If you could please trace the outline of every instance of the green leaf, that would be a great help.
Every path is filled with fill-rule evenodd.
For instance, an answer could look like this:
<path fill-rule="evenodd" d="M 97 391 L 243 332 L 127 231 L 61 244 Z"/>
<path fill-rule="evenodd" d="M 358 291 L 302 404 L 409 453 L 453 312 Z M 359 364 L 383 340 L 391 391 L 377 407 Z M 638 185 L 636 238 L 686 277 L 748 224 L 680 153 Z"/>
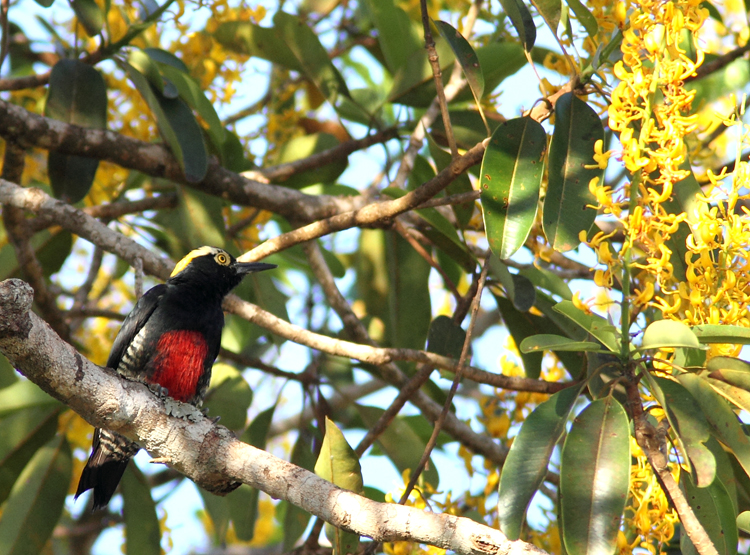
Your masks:
<path fill-rule="evenodd" d="M 339 96 L 351 97 L 344 80 L 333 64 L 327 52 L 312 29 L 298 17 L 278 10 L 273 18 L 276 33 L 280 36 L 297 59 L 306 77 L 311 80 L 334 107 Z"/>
<path fill-rule="evenodd" d="M 101 129 L 106 128 L 107 108 L 106 85 L 100 73 L 90 65 L 77 60 L 60 60 L 53 68 L 50 75 L 49 92 L 45 106 L 45 116 L 71 124 L 88 128 Z M 55 197 L 72 204 L 79 202 L 87 195 L 93 183 L 99 162 L 95 159 L 80 156 L 64 155 L 52 150 L 48 156 L 48 174 Z"/>
<path fill-rule="evenodd" d="M 285 552 L 291 551 L 297 541 L 302 535 L 307 527 L 311 515 L 302 509 L 290 503 L 283 501 L 280 505 L 285 508 L 283 523 L 284 537 L 283 543 Z M 312 435 L 308 428 L 302 428 L 292 450 L 290 462 L 295 465 L 312 471 L 316 462 L 316 460 L 312 452 Z"/>
<path fill-rule="evenodd" d="M 568 416 L 580 392 L 579 388 L 571 387 L 558 392 L 536 407 L 523 423 L 517 436 L 514 440 L 502 469 L 499 486 L 498 509 L 498 517 L 501 531 L 511 540 L 519 540 L 524 517 L 532 498 L 547 475 L 549 461 L 554 448 L 564 433 Z"/>
<path fill-rule="evenodd" d="M 188 182 L 197 183 L 204 178 L 208 168 L 208 159 L 201 129 L 187 104 L 180 98 L 167 98 L 152 88 L 148 79 L 129 63 L 121 62 L 128 75 L 138 91 L 147 103 L 156 120 L 159 131 L 169 146 L 181 167 Z"/>
<path fill-rule="evenodd" d="M 214 38 L 223 46 L 237 53 L 260 58 L 292 70 L 301 72 L 302 68 L 298 60 L 282 37 L 278 35 L 275 29 L 263 27 L 249 22 L 241 21 L 231 21 L 220 24 L 214 34 Z"/>
<path fill-rule="evenodd" d="M 619 331 L 612 325 L 603 318 L 594 314 L 587 314 L 576 307 L 572 301 L 562 301 L 554 306 L 555 311 L 565 316 L 604 344 L 604 346 L 613 352 L 619 352 L 620 344 Z"/>
<path fill-rule="evenodd" d="M 726 343 L 738 345 L 746 345 L 750 344 L 750 328 L 731 325 L 711 325 L 710 324 L 696 326 L 691 328 L 701 343 Z"/>
<path fill-rule="evenodd" d="M 750 411 L 750 393 L 744 389 L 728 384 L 723 381 L 710 378 L 707 378 L 708 383 L 721 395 L 741 409 L 746 411 Z"/>
<path fill-rule="evenodd" d="M 179 217 L 180 225 L 175 231 L 181 239 L 181 246 L 185 254 L 190 251 L 193 245 L 213 245 L 221 248 L 225 247 L 225 224 L 223 216 L 224 200 L 192 188 L 180 186 L 176 190 L 178 198 L 178 208 L 175 214 Z"/>
<path fill-rule="evenodd" d="M 425 58 L 421 33 L 403 9 L 396 5 L 395 0 L 367 0 L 364 4 L 367 8 L 377 32 L 378 42 L 388 69 L 392 75 L 405 66 L 410 57 L 417 52 L 421 52 Z"/>
<path fill-rule="evenodd" d="M 177 98 L 177 92 L 174 85 L 167 87 L 165 78 L 162 75 L 157 65 L 145 51 L 134 48 L 130 52 L 128 58 L 128 63 L 145 77 L 151 85 L 159 93 L 168 98 Z"/>
<path fill-rule="evenodd" d="M 252 401 L 253 395 L 251 388 L 240 372 L 235 368 L 225 364 L 215 364 L 213 368 L 213 377 L 203 407 L 208 409 L 211 417 L 220 416 L 222 425 L 233 430 L 244 429 L 247 417 L 247 412 Z"/>
<path fill-rule="evenodd" d="M 185 63 L 182 60 L 172 53 L 159 48 L 147 47 L 142 50 L 155 62 L 159 63 L 160 65 L 167 65 L 181 72 L 182 74 L 189 75 L 189 69 Z"/>
<path fill-rule="evenodd" d="M 597 351 L 601 349 L 600 343 L 586 341 L 580 342 L 571 339 L 567 337 L 550 334 L 541 334 L 528 337 L 523 340 L 519 347 L 521 351 L 526 353 L 549 350 L 550 351 Z"/>
<path fill-rule="evenodd" d="M 239 488 L 227 495 L 230 515 L 236 536 L 240 541 L 247 542 L 253 539 L 258 512 L 259 490 L 252 488 L 243 483 Z M 258 414 L 242 435 L 241 440 L 260 449 L 265 449 L 266 443 L 276 406 L 274 405 Z"/>
<path fill-rule="evenodd" d="M 427 342 L 427 351 L 441 355 L 450 357 L 459 360 L 465 340 L 466 332 L 462 329 L 460 325 L 454 323 L 452 319 L 444 315 L 440 315 L 434 319 L 430 325 Z"/>
<path fill-rule="evenodd" d="M 561 0 L 531 0 L 531 3 L 536 7 L 538 12 L 540 13 L 550 29 L 553 35 L 557 36 L 557 30 L 561 15 Z"/>
<path fill-rule="evenodd" d="M 417 467 L 427 443 L 416 433 L 402 417 L 396 417 L 378 438 L 377 443 L 401 474 L 406 470 L 413 470 Z M 368 427 L 373 427 L 384 410 L 376 407 L 357 405 L 357 410 Z M 431 458 L 422 475 L 425 481 L 429 483 L 433 488 L 437 489 L 439 484 L 439 478 L 437 470 Z"/>
<path fill-rule="evenodd" d="M 737 551 L 738 534 L 734 508 L 730 497 L 724 485 L 717 479 L 706 487 L 697 487 L 686 473 L 682 473 L 680 479 L 680 484 L 685 493 L 685 496 L 695 515 L 702 524 L 714 546 L 720 555 L 735 555 Z M 686 555 L 697 553 L 688 536 L 683 533 L 680 537 L 680 545 L 682 552 Z"/>
<path fill-rule="evenodd" d="M 0 551 L 5 555 L 37 555 L 42 552 L 62 514 L 69 484 L 71 479 L 72 463 L 70 447 L 64 435 L 59 435 L 39 449 L 26 466 L 14 485 L 4 506 L 0 526 Z"/>
<path fill-rule="evenodd" d="M 693 331 L 685 324 L 681 322 L 672 320 L 658 320 L 648 325 L 644 333 L 641 346 L 638 350 L 669 348 L 689 348 L 706 349 L 706 346 L 701 345 Z"/>
<path fill-rule="evenodd" d="M 338 145 L 339 141 L 332 135 L 325 133 L 315 133 L 290 139 L 281 146 L 273 162 L 277 165 L 296 161 L 330 149 Z M 296 189 L 319 183 L 334 183 L 347 167 L 347 159 L 341 159 L 306 171 L 295 174 L 286 179 L 280 179 L 275 182 Z"/>
<path fill-rule="evenodd" d="M 0 504 L 4 503 L 17 479 L 30 460 L 39 449 L 54 437 L 57 430 L 59 408 L 36 407 L 17 411 L 7 416 L 0 421 Z"/>
<path fill-rule="evenodd" d="M 446 22 L 438 20 L 434 20 L 433 22 L 442 36 L 450 46 L 458 62 L 463 70 L 470 88 L 478 104 L 484 93 L 484 88 L 485 84 L 481 66 L 475 51 L 466 39 L 450 24 Z"/>
<path fill-rule="evenodd" d="M 532 51 L 536 38 L 536 27 L 534 23 L 532 15 L 522 0 L 501 0 L 501 4 L 505 13 L 510 19 L 519 37 L 524 48 L 528 52 Z"/>
<path fill-rule="evenodd" d="M 710 377 L 716 379 L 721 380 L 731 385 L 750 391 L 750 363 L 742 360 L 730 357 L 717 356 L 708 361 L 706 368 L 710 373 Z"/>
<path fill-rule="evenodd" d="M 598 24 L 596 19 L 586 6 L 579 0 L 566 0 L 566 2 L 570 8 L 574 13 L 579 21 L 583 26 L 590 37 L 595 37 L 598 33 Z"/>
<path fill-rule="evenodd" d="M 546 149 L 546 133 L 540 124 L 530 118 L 523 117 L 506 121 L 495 130 L 484 154 L 481 170 L 480 187 L 484 219 L 490 248 L 501 259 L 510 258 L 526 241 L 537 212 L 540 186 L 544 168 L 544 153 Z"/>
<path fill-rule="evenodd" d="M 49 238 L 37 252 L 37 258 L 42 268 L 43 275 L 47 278 L 56 273 L 60 270 L 71 253 L 73 245 L 73 237 L 71 232 L 67 230 L 60 230 Z"/>
<path fill-rule="evenodd" d="M 230 521 L 229 501 L 227 497 L 220 497 L 210 493 L 201 488 L 197 488 L 203 502 L 204 508 L 213 523 L 213 532 L 212 537 L 214 544 L 219 545 L 225 543 Z"/>
<path fill-rule="evenodd" d="M 630 465 L 630 449 L 629 426 L 627 415 L 621 404 L 611 397 L 595 400 L 575 418 L 562 450 L 560 473 L 560 506 L 563 541 L 569 555 L 611 555 L 615 552 L 617 536 L 629 489 Z"/>
<path fill-rule="evenodd" d="M 491 256 L 489 260 L 490 267 L 489 272 L 490 276 L 499 280 L 505 290 L 507 297 L 512 301 L 515 308 L 522 312 L 527 312 L 532 308 L 536 300 L 536 292 L 534 287 L 530 280 L 518 274 L 511 274 L 506 265 L 495 256 Z"/>
<path fill-rule="evenodd" d="M 747 533 L 750 533 L 750 511 L 744 511 L 738 515 L 736 519 L 737 527 L 741 530 Z"/>
<path fill-rule="evenodd" d="M 716 437 L 731 450 L 746 473 L 750 476 L 750 441 L 741 426 L 737 416 L 725 400 L 719 396 L 703 378 L 693 374 L 682 374 L 676 377 L 681 385 L 686 388 L 697 402 L 702 412 Z"/>
<path fill-rule="evenodd" d="M 589 190 L 589 182 L 595 178 L 603 179 L 604 170 L 599 168 L 587 169 L 584 165 L 594 165 L 595 141 L 604 139 L 604 131 L 598 115 L 587 103 L 579 99 L 572 93 L 566 93 L 558 99 L 555 108 L 555 127 L 549 153 L 548 187 L 543 210 L 543 228 L 548 240 L 556 250 L 563 252 L 574 248 L 580 243 L 579 232 L 590 230 L 596 216 L 596 199 Z"/>
<path fill-rule="evenodd" d="M 104 14 L 101 9 L 94 0 L 69 0 L 71 7 L 88 35 L 93 37 L 101 33 L 104 22 Z"/>
<path fill-rule="evenodd" d="M 156 510 L 156 505 L 151 495 L 151 491 L 146 478 L 136 465 L 129 464 L 120 484 L 123 501 L 123 515 L 125 526 L 125 555 L 161 555 L 161 550 L 160 542 L 161 536 L 159 520 Z"/>
<path fill-rule="evenodd" d="M 669 422 L 683 446 L 683 453 L 687 453 L 694 477 L 700 487 L 708 486 L 714 479 L 716 470 L 716 463 L 712 453 L 704 444 L 708 441 L 710 434 L 709 426 L 699 404 L 691 394 L 680 384 L 672 380 L 655 376 L 645 376 L 653 394 L 665 410 Z"/>
<path fill-rule="evenodd" d="M 551 293 L 560 297 L 564 300 L 572 300 L 572 291 L 566 282 L 556 274 L 544 268 L 541 268 L 531 265 L 520 270 L 519 274 L 530 280 L 535 287 L 544 289 Z"/>
<path fill-rule="evenodd" d="M 35 407 L 60 407 L 61 403 L 44 392 L 35 384 L 27 380 L 20 380 L 10 386 L 0 390 L 0 417 L 14 412 L 23 409 Z"/>

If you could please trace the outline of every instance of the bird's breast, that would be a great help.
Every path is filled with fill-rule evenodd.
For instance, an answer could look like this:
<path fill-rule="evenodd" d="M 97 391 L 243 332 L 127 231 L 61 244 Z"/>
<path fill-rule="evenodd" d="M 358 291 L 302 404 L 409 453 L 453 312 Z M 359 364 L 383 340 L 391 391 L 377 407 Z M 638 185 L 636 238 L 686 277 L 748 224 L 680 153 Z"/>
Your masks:
<path fill-rule="evenodd" d="M 152 383 L 157 383 L 167 389 L 170 397 L 183 402 L 188 402 L 196 395 L 200 377 L 205 370 L 209 347 L 203 334 L 197 331 L 181 330 L 176 330 L 163 333 L 156 344 L 156 355 L 153 360 L 153 372 L 147 380 Z"/>

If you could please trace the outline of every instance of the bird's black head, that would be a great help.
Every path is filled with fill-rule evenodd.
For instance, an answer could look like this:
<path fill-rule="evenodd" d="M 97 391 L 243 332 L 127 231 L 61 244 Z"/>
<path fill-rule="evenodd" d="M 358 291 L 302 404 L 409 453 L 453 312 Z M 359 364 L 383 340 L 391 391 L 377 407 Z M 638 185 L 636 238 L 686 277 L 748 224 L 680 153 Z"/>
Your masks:
<path fill-rule="evenodd" d="M 167 283 L 171 285 L 201 289 L 206 297 L 222 298 L 241 282 L 244 276 L 250 273 L 276 268 L 275 264 L 259 263 L 245 263 L 239 262 L 231 255 L 222 249 L 208 246 L 204 246 L 192 251 L 177 263 Z"/>

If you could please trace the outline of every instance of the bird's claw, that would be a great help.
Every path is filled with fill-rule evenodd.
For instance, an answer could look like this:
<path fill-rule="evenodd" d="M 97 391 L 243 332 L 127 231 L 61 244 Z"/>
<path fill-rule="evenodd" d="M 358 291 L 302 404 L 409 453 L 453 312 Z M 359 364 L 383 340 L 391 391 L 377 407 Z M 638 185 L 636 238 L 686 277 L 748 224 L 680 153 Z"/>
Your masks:
<path fill-rule="evenodd" d="M 160 399 L 164 399 L 169 396 L 169 392 L 167 388 L 163 387 L 157 383 L 149 383 L 148 386 L 149 390 L 153 393 Z"/>

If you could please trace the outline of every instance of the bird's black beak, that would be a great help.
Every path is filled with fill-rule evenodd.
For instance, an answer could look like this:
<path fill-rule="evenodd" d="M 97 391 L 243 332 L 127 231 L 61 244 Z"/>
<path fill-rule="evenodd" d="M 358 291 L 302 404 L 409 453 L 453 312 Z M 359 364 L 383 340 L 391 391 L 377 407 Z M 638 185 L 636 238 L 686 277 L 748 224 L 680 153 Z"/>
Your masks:
<path fill-rule="evenodd" d="M 278 265 L 273 264 L 258 262 L 244 263 L 240 262 L 236 262 L 233 266 L 237 274 L 241 275 L 250 274 L 248 273 L 263 271 L 276 268 Z"/>

